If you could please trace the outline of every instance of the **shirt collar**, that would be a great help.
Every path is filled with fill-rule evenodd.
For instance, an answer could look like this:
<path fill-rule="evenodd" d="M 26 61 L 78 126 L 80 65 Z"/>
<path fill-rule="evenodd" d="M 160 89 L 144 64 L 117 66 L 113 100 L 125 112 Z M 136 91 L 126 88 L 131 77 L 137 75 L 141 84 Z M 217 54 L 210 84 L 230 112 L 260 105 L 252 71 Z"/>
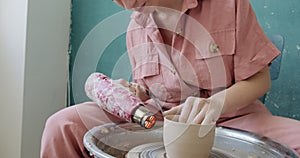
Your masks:
<path fill-rule="evenodd" d="M 149 13 L 143 13 L 136 11 L 135 10 L 131 16 L 131 19 L 134 20 L 135 23 L 142 28 L 150 27 L 154 27 L 157 28 L 157 26 L 153 17 L 153 12 Z"/>
<path fill-rule="evenodd" d="M 135 23 L 135 28 L 159 28 L 159 27 L 155 21 L 154 15 L 156 11 L 154 10 L 152 11 L 147 13 L 143 13 L 138 11 L 134 11 L 131 16 L 131 18 Z M 180 19 L 176 25 L 177 25 L 174 31 L 176 33 L 179 35 L 182 35 L 184 30 L 183 28 L 184 28 L 185 23 L 187 15 L 186 14 L 182 14 L 180 18 Z"/>

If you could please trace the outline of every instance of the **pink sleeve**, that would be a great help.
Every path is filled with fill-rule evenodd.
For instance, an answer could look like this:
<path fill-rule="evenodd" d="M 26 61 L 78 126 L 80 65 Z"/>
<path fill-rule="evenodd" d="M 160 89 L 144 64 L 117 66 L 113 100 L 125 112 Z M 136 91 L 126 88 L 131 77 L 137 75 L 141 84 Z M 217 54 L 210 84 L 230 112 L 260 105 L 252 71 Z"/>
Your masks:
<path fill-rule="evenodd" d="M 131 67 L 133 71 L 134 66 L 135 68 L 136 63 L 132 55 L 131 51 L 134 46 L 133 37 L 134 37 L 133 33 L 134 35 L 134 31 L 129 29 L 128 30 L 126 34 L 126 41 L 127 51 L 131 66 Z M 129 27 L 130 29 L 130 24 Z"/>
<path fill-rule="evenodd" d="M 126 44 L 129 58 L 132 70 L 132 82 L 138 83 L 139 84 L 147 88 L 148 88 L 146 84 L 141 80 L 137 80 L 138 76 L 137 77 L 135 72 L 134 74 L 134 70 L 136 67 L 137 62 L 135 56 L 140 56 L 144 54 L 138 52 L 144 52 L 147 50 L 142 50 L 148 48 L 143 46 L 145 43 L 145 31 L 138 26 L 135 22 L 136 21 L 132 19 L 129 24 L 128 27 L 126 35 Z"/>
<path fill-rule="evenodd" d="M 274 58 L 279 55 L 279 51 L 270 41 L 266 36 L 263 30 L 257 21 L 256 16 L 248 0 L 237 0 L 236 31 L 236 52 L 234 56 L 234 68 L 235 80 L 236 82 L 242 80 L 246 79 L 250 77 L 255 74 L 263 68 L 271 63 Z"/>

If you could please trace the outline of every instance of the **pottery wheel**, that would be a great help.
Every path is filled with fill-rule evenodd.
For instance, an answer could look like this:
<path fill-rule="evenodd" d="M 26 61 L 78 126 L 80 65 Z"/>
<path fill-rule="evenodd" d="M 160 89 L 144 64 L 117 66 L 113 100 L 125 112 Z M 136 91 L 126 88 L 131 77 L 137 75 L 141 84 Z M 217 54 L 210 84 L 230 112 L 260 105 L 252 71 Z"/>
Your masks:
<path fill-rule="evenodd" d="M 163 137 L 162 123 L 158 122 L 156 127 L 146 130 L 138 125 L 129 123 L 121 124 L 106 124 L 101 126 L 95 127 L 87 132 L 84 137 L 84 145 L 91 155 L 97 158 L 125 158 L 123 157 L 132 158 L 167 158 L 163 144 Z M 210 154 L 210 158 L 241 158 L 239 157 L 252 158 L 266 157 L 277 158 L 297 158 L 297 157 L 294 151 L 285 145 L 268 138 L 243 131 L 226 128 L 218 127 L 216 129 L 216 134 L 212 150 Z"/>
<path fill-rule="evenodd" d="M 167 158 L 167 156 L 162 142 L 155 142 L 157 143 L 153 143 L 143 144 L 138 146 L 132 149 L 126 154 L 126 158 Z M 222 152 L 215 149 L 214 148 L 211 152 L 211 153 L 209 158 L 229 158 L 232 156 L 228 156 L 226 153 L 222 153 Z"/>

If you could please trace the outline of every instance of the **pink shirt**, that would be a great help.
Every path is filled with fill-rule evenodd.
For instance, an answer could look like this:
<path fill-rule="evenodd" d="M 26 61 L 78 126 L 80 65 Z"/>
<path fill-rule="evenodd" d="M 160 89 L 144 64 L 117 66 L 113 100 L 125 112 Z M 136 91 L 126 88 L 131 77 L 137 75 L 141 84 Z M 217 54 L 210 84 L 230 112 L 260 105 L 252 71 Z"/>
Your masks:
<path fill-rule="evenodd" d="M 172 46 L 165 45 L 154 17 L 155 12 L 145 14 L 138 12 L 134 12 L 127 33 L 127 46 L 130 60 L 132 65 L 133 81 L 143 85 L 148 88 L 161 100 L 165 102 L 164 106 L 167 108 L 178 104 L 187 97 L 192 95 L 194 96 L 207 97 L 225 88 L 229 87 L 236 82 L 249 78 L 271 62 L 279 53 L 275 46 L 271 43 L 258 23 L 254 12 L 248 0 L 228 0 L 224 1 L 210 0 L 202 0 L 197 7 L 189 10 L 181 18 L 176 28 Z"/>

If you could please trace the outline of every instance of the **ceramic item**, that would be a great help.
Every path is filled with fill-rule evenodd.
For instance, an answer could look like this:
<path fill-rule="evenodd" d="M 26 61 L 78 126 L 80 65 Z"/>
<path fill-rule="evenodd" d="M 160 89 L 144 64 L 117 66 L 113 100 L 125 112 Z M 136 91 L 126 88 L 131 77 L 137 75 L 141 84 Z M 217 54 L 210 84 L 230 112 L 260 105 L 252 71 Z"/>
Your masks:
<path fill-rule="evenodd" d="M 168 158 L 184 158 L 182 157 L 189 158 L 208 158 L 212 149 L 214 141 L 215 135 L 215 125 L 212 129 L 210 125 L 190 124 L 178 122 L 179 115 L 167 115 L 164 120 L 163 133 L 163 141 L 166 152 Z M 202 137 L 199 136 L 199 130 L 211 129 L 211 131 L 206 135 Z"/>

